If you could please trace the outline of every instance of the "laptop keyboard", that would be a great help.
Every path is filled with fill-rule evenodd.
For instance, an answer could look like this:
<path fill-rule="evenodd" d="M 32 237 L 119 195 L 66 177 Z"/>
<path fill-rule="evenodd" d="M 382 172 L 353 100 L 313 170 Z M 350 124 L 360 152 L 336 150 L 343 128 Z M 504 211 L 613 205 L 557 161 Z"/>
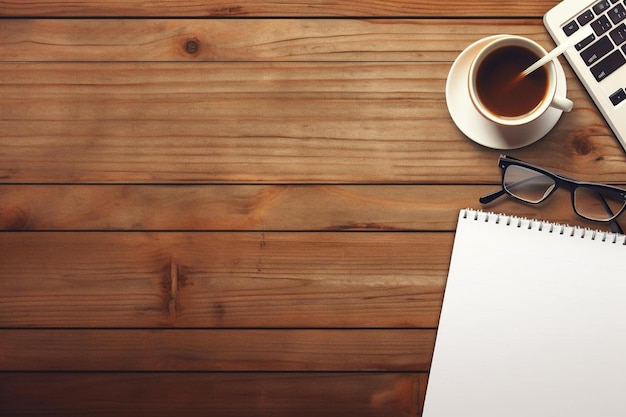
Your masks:
<path fill-rule="evenodd" d="M 594 33 L 584 39 L 575 46 L 583 60 L 597 81 L 601 82 L 607 77 L 622 67 L 626 68 L 626 0 L 601 0 L 588 9 L 583 11 L 562 28 L 566 36 L 571 36 L 584 26 L 591 25 Z M 624 77 L 624 86 L 609 95 L 610 101 L 616 106 L 626 100 L 626 77 Z"/>

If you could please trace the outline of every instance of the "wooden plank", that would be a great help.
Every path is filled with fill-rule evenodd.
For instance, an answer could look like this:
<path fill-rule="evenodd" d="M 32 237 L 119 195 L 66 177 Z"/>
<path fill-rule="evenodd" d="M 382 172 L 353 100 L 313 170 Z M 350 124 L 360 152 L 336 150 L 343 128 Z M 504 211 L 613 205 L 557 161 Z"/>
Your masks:
<path fill-rule="evenodd" d="M 428 185 L 158 185 L 0 185 L 0 230 L 49 231 L 53 230 L 166 231 L 327 231 L 358 230 L 383 231 L 455 231 L 459 208 L 479 207 L 478 198 L 499 189 L 499 184 L 480 186 Z M 574 213 L 569 196 L 563 190 L 542 205 L 525 205 L 504 196 L 483 209 L 597 229 L 606 228 L 602 223 L 586 222 Z M 499 175 L 499 170 L 494 164 L 492 172 Z"/>
<path fill-rule="evenodd" d="M 0 415 L 55 416 L 114 416 L 150 417 L 182 415 L 189 417 L 213 415 L 218 416 L 266 415 L 277 416 L 346 416 L 350 415 L 369 416 L 420 416 L 427 376 L 422 373 L 162 373 L 0 373 Z"/>
<path fill-rule="evenodd" d="M 408 2 L 400 0 L 360 0 L 338 1 L 311 0 L 306 2 L 287 2 L 278 0 L 258 2 L 235 3 L 223 0 L 191 0 L 171 2 L 147 2 L 140 0 L 115 0 L 103 2 L 96 0 L 37 0 L 25 2 L 21 0 L 7 0 L 0 3 L 0 16 L 164 16 L 185 16 L 208 17 L 231 16 L 419 16 L 439 16 L 444 15 L 467 16 L 541 16 L 550 8 L 556 4 L 558 0 L 535 0 L 508 2 L 504 8 L 501 2 L 490 0 L 477 2 L 469 7 L 467 3 L 459 0 L 452 0 L 445 3 L 435 2 Z"/>
<path fill-rule="evenodd" d="M 144 183 L 167 182 L 252 182 L 455 183 L 460 184 L 494 182 L 492 166 L 500 151 L 488 151 L 467 139 L 455 126 L 447 111 L 444 93 L 450 63 L 242 63 L 30 63 L 7 63 L 0 66 L 0 78 L 11 81 L 0 85 L 0 102 L 4 110 L 0 116 L 0 182 L 123 182 Z M 626 172 L 626 156 L 580 85 L 570 76 L 570 96 L 577 105 L 544 140 L 514 154 L 547 168 L 556 167 L 569 176 L 606 181 L 622 181 Z"/>
<path fill-rule="evenodd" d="M 340 327 L 378 328 L 437 327 L 453 237 L 452 233 L 370 233 L 366 232 L 276 233 L 265 232 L 153 233 L 85 233 L 61 232 L 51 233 L 5 232 L 0 235 L 0 270 L 4 272 L 0 285 L 0 327 L 157 327 L 162 326 L 223 328 L 242 327 L 306 327 L 317 328 Z"/>
<path fill-rule="evenodd" d="M 385 329 L 369 330 L 353 329 L 297 330 L 251 329 L 225 330 L 205 329 L 189 330 L 170 329 L 166 330 L 0 330 L 0 370 L 5 371 L 240 371 L 426 371 L 430 368 L 435 336 L 435 330 L 391 330 Z"/>
<path fill-rule="evenodd" d="M 169 185 L 156 186 L 128 185 L 0 185 L 0 229 L 11 230 L 211 230 L 286 230 L 295 231 L 310 230 L 454 230 L 459 207 L 476 205 L 479 196 L 498 189 L 496 185 L 477 187 L 458 186 L 378 185 L 371 186 L 309 185 Z M 563 211 L 571 212 L 568 204 Z M 494 161 L 494 175 L 498 171 Z"/>
<path fill-rule="evenodd" d="M 476 19 L 471 21 L 454 19 L 395 19 L 391 20 L 333 19 L 167 19 L 7 19 L 0 26 L 0 61 L 121 61 L 247 61 L 312 61 L 321 62 L 344 61 L 452 61 L 468 45 L 478 39 L 498 33 L 509 33 L 533 38 L 548 48 L 553 45 L 540 19 L 518 19 L 512 20 Z"/>

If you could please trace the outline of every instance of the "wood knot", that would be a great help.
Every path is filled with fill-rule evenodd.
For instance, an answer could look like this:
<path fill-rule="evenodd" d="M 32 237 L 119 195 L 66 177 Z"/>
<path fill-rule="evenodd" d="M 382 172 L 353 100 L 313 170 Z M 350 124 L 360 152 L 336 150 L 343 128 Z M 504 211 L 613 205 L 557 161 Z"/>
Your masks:
<path fill-rule="evenodd" d="M 594 149 L 593 145 L 588 139 L 588 138 L 583 137 L 579 137 L 575 139 L 574 138 L 573 144 L 575 152 L 580 155 L 587 155 L 591 153 Z"/>
<path fill-rule="evenodd" d="M 0 230 L 25 230 L 29 229 L 29 225 L 30 221 L 28 213 L 19 207 L 10 207 L 4 208 L 0 207 Z"/>
<path fill-rule="evenodd" d="M 185 43 L 184 48 L 185 52 L 190 55 L 194 55 L 197 54 L 200 48 L 200 42 L 196 39 L 190 39 Z"/>
<path fill-rule="evenodd" d="M 219 319 L 221 320 L 224 318 L 225 314 L 225 308 L 223 304 L 219 303 L 215 303 L 213 307 L 214 307 L 215 316 Z"/>

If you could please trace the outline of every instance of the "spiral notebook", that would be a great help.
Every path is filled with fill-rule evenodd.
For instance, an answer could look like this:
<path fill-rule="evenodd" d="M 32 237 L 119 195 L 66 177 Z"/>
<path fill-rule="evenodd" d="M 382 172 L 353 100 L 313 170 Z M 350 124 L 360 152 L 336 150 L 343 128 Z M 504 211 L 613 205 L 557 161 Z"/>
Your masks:
<path fill-rule="evenodd" d="M 626 410 L 626 236 L 467 209 L 460 211 L 422 417 L 580 417 L 585 416 L 624 417 Z"/>

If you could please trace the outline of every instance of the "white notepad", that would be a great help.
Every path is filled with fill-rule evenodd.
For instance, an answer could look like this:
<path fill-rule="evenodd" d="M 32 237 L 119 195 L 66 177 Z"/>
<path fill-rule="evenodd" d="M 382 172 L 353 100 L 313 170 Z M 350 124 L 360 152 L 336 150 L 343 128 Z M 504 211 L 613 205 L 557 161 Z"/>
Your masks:
<path fill-rule="evenodd" d="M 422 417 L 623 417 L 626 413 L 626 245 L 625 236 L 465 209 L 460 212 Z"/>

